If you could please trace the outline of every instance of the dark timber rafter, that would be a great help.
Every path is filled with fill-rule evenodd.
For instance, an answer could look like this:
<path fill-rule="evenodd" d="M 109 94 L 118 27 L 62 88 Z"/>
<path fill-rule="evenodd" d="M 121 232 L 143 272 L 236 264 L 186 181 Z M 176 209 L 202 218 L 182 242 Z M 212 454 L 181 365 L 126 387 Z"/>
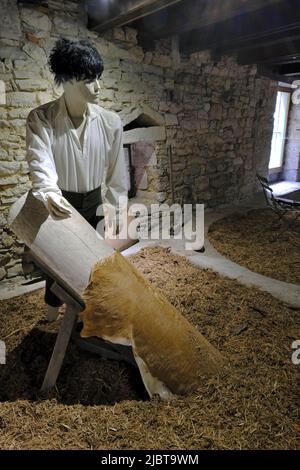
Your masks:
<path fill-rule="evenodd" d="M 278 4 L 283 0 L 203 0 L 185 0 L 169 8 L 164 12 L 151 15 L 142 20 L 141 36 L 151 36 L 152 39 L 165 37 L 177 34 L 182 34 L 194 30 L 200 31 L 205 28 L 236 17 L 237 16 L 254 12 L 266 6 Z"/>
<path fill-rule="evenodd" d="M 89 28 L 99 32 L 105 31 L 113 27 L 124 25 L 160 10 L 181 2 L 182 0 L 114 0 L 106 1 L 108 0 L 86 0 L 87 9 L 89 18 Z"/>
<path fill-rule="evenodd" d="M 241 48 L 268 43 L 284 41 L 294 38 L 300 35 L 300 17 L 299 0 L 289 0 L 287 1 L 281 1 L 275 5 L 264 5 L 261 10 L 249 13 L 243 13 L 234 18 L 220 22 L 208 27 L 200 28 L 194 30 L 180 35 L 180 45 L 182 50 L 186 52 L 192 52 L 209 48 L 218 48 L 225 52 L 232 50 L 240 50 Z"/>
<path fill-rule="evenodd" d="M 300 0 L 141 0 L 85 0 L 89 17 L 89 27 L 99 32 L 104 31 L 112 27 L 128 24 L 138 30 L 140 44 L 146 49 L 153 47 L 155 39 L 170 37 L 177 38 L 180 52 L 187 54 L 207 49 L 212 50 L 215 57 L 219 57 L 224 54 L 234 55 L 241 65 L 258 64 L 262 73 L 275 77 L 279 76 L 288 80 L 299 74 L 300 54 Z"/>

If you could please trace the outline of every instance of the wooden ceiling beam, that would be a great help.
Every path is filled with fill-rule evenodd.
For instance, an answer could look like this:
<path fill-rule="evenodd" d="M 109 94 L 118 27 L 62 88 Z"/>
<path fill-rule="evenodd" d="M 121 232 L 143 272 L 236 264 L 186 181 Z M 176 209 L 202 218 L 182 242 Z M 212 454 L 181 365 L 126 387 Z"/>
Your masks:
<path fill-rule="evenodd" d="M 171 7 L 164 11 L 145 17 L 142 22 L 136 22 L 134 26 L 138 28 L 140 32 L 141 38 L 149 39 L 149 37 L 156 39 L 183 33 L 196 29 L 199 30 L 241 15 L 256 11 L 268 5 L 276 5 L 284 0 L 197 0 L 185 0 L 179 4 Z"/>
<path fill-rule="evenodd" d="M 180 3 L 182 0 L 113 0 L 85 0 L 88 16 L 88 28 L 99 32 L 103 32 L 114 27 L 121 26 L 142 18 L 148 15 L 175 4 Z"/>
<path fill-rule="evenodd" d="M 283 75 L 288 77 L 292 77 L 299 76 L 300 74 L 300 61 L 299 58 L 297 63 L 289 64 L 284 64 L 278 67 L 278 69 L 277 69 L 280 75 Z"/>
<path fill-rule="evenodd" d="M 294 80 L 299 79 L 300 79 L 300 72 L 298 76 L 291 77 L 282 75 L 278 72 L 263 66 L 264 65 L 259 65 L 257 69 L 259 75 L 269 78 L 275 81 L 282 82 L 290 84 L 292 84 Z"/>
<path fill-rule="evenodd" d="M 299 34 L 300 30 L 300 12 L 298 0 L 281 1 L 275 5 L 266 5 L 260 11 L 242 15 L 209 27 L 201 28 L 180 35 L 180 49 L 185 53 L 212 48 L 218 48 L 225 52 L 253 46 L 255 44 L 265 43 L 285 39 L 293 38 Z"/>
<path fill-rule="evenodd" d="M 237 61 L 242 65 L 256 64 L 263 63 L 273 63 L 292 62 L 298 59 L 300 51 L 300 38 L 292 41 L 288 40 L 272 46 L 255 48 L 245 51 L 241 51 L 237 53 Z"/>

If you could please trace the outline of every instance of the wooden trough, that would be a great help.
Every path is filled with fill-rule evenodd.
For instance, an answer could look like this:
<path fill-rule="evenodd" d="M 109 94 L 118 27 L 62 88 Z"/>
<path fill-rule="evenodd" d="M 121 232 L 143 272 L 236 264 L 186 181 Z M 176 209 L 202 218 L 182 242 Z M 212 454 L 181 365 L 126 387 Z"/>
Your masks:
<path fill-rule="evenodd" d="M 199 383 L 211 375 L 218 374 L 223 365 L 223 357 L 202 335 L 196 328 L 187 321 L 175 307 L 136 270 L 128 260 L 110 246 L 88 223 L 74 208 L 71 218 L 60 220 L 53 220 L 44 206 L 29 193 L 13 204 L 8 221 L 15 234 L 30 248 L 35 263 L 55 280 L 52 290 L 67 306 L 59 331 L 51 359 L 43 383 L 42 390 L 47 390 L 55 384 L 78 313 L 84 324 L 81 334 L 83 338 L 93 337 L 112 347 L 113 354 L 138 366 L 142 379 L 150 397 L 157 394 L 166 399 L 176 394 L 184 394 L 196 389 Z M 128 241 L 120 241 L 124 247 L 128 245 Z"/>
<path fill-rule="evenodd" d="M 82 294 L 88 284 L 92 267 L 98 261 L 113 254 L 115 250 L 105 242 L 98 232 L 72 207 L 72 217 L 55 221 L 49 214 L 43 203 L 36 199 L 29 191 L 15 202 L 10 211 L 8 221 L 11 228 L 20 240 L 24 242 L 30 249 L 30 254 L 36 264 L 47 274 L 55 280 L 52 290 L 66 305 L 66 310 L 64 314 L 50 362 L 42 386 L 42 391 L 46 391 L 54 386 L 62 364 L 70 337 L 78 316 L 85 306 Z M 80 347 L 95 352 L 101 352 L 104 357 L 108 354 L 106 348 L 102 349 L 98 342 L 91 340 L 88 345 L 86 340 L 80 341 Z M 125 360 L 132 362 L 133 358 L 126 347 L 121 348 Z M 119 358 L 120 347 L 114 354 L 114 348 L 109 353 L 109 358 Z"/>

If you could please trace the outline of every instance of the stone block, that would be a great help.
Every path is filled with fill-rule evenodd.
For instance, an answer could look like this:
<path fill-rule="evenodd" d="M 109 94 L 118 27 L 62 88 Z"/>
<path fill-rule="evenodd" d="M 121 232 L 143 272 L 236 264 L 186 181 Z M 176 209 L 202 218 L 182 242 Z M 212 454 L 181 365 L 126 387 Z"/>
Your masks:
<path fill-rule="evenodd" d="M 103 89 L 107 89 L 118 90 L 119 88 L 119 86 L 116 80 L 112 78 L 103 78 L 102 83 L 103 81 Z"/>
<path fill-rule="evenodd" d="M 36 95 L 35 93 L 25 92 L 8 92 L 6 95 L 7 106 L 18 107 L 34 107 L 36 104 Z"/>
<path fill-rule="evenodd" d="M 167 55 L 163 55 L 159 54 L 160 55 L 154 54 L 152 58 L 152 64 L 159 67 L 166 68 L 172 67 L 172 61 L 171 57 Z"/>
<path fill-rule="evenodd" d="M 3 59 L 16 60 L 26 59 L 26 55 L 19 47 L 9 46 L 1 46 L 0 49 L 0 59 L 3 60 Z"/>
<path fill-rule="evenodd" d="M 0 177 L 13 175 L 17 173 L 19 171 L 20 167 L 20 163 L 12 161 L 2 161 L 0 167 Z"/>
<path fill-rule="evenodd" d="M 21 19 L 25 27 L 27 26 L 34 31 L 40 31 L 38 32 L 44 31 L 45 35 L 51 31 L 52 24 L 48 16 L 40 11 L 32 8 L 21 8 Z"/>
<path fill-rule="evenodd" d="M 54 28 L 57 34 L 63 36 L 63 37 L 67 36 L 75 39 L 79 39 L 78 38 L 79 33 L 77 20 L 71 15 L 59 13 L 55 13 L 53 21 Z"/>
<path fill-rule="evenodd" d="M 229 180 L 228 175 L 224 174 L 223 174 L 216 176 L 212 176 L 210 179 L 210 184 L 211 188 L 218 189 L 228 185 Z"/>
<path fill-rule="evenodd" d="M 149 51 L 147 51 L 146 53 L 145 51 L 144 58 L 144 63 L 148 65 L 151 64 L 153 55 L 153 53 Z"/>
<path fill-rule="evenodd" d="M 199 191 L 203 191 L 208 189 L 209 187 L 209 178 L 205 176 L 200 176 L 195 179 L 195 188 Z"/>
<path fill-rule="evenodd" d="M 0 227 L 1 229 L 5 226 L 7 222 L 6 218 L 2 212 L 0 214 Z"/>
<path fill-rule="evenodd" d="M 21 162 L 21 174 L 28 174 L 29 172 L 29 166 L 27 162 L 25 161 L 23 162 Z"/>
<path fill-rule="evenodd" d="M 36 44 L 30 43 L 29 42 L 24 45 L 22 49 L 25 53 L 28 56 L 41 66 L 47 65 L 48 60 L 44 50 Z"/>
<path fill-rule="evenodd" d="M 21 276 L 23 273 L 22 267 L 21 264 L 16 264 L 16 265 L 12 267 L 7 270 L 7 278 L 12 278 L 17 276 Z"/>
<path fill-rule="evenodd" d="M 105 56 L 105 58 L 103 55 L 100 46 L 99 51 L 100 53 L 104 63 L 104 71 L 115 69 L 119 70 L 121 66 L 120 60 L 118 59 Z"/>
<path fill-rule="evenodd" d="M 5 198 L 14 197 L 19 197 L 29 190 L 30 186 L 30 184 L 29 182 L 24 184 L 19 184 L 13 187 L 8 187 L 4 190 L 1 191 L 1 197 L 7 197 Z"/>
<path fill-rule="evenodd" d="M 242 165 L 244 163 L 242 158 L 241 157 L 237 157 L 233 160 L 233 164 L 236 165 Z"/>
<path fill-rule="evenodd" d="M 124 28 L 126 41 L 133 44 L 137 44 L 137 30 L 127 26 Z"/>
<path fill-rule="evenodd" d="M 169 113 L 165 115 L 166 125 L 167 126 L 174 126 L 178 125 L 178 120 L 176 115 L 172 114 L 169 114 Z"/>
<path fill-rule="evenodd" d="M 148 142 L 159 140 L 165 140 L 166 136 L 165 129 L 164 127 L 152 126 L 154 127 L 144 128 L 140 128 L 127 131 L 124 132 L 123 137 L 123 142 L 124 144 L 129 143 L 145 141 L 150 141 Z"/>
<path fill-rule="evenodd" d="M 5 269 L 1 267 L 0 270 L 0 281 L 4 279 L 6 276 L 6 271 Z"/>
<path fill-rule="evenodd" d="M 102 89 L 101 91 L 100 89 L 100 101 L 113 101 L 114 99 L 114 91 L 112 90 L 106 90 Z"/>
<path fill-rule="evenodd" d="M 26 119 L 13 119 L 15 120 L 10 120 L 9 123 L 12 127 L 19 128 L 20 128 L 24 127 L 26 123 Z M 18 129 L 18 132 L 22 133 L 22 131 Z"/>
<path fill-rule="evenodd" d="M 37 74 L 37 70 L 31 70 L 31 68 L 32 67 L 28 66 L 28 69 L 21 69 L 15 68 L 13 72 L 14 76 L 17 80 L 30 79 L 35 79 L 36 81 Z"/>
<path fill-rule="evenodd" d="M 9 248 L 13 245 L 14 241 L 12 237 L 10 236 L 6 236 L 2 238 L 2 244 L 5 248 Z"/>
<path fill-rule="evenodd" d="M 19 90 L 22 91 L 29 91 L 48 90 L 49 88 L 49 84 L 46 80 L 39 78 L 32 78 L 28 79 L 24 79 L 18 80 L 20 79 L 14 80 L 17 85 Z"/>
<path fill-rule="evenodd" d="M 1 200 L 2 204 L 5 205 L 11 205 L 16 202 L 18 198 L 17 197 L 13 197 L 9 198 L 2 197 Z"/>
<path fill-rule="evenodd" d="M 12 160 L 12 159 L 9 155 L 7 151 L 5 149 L 1 149 L 0 147 L 0 161 L 8 160 Z"/>
<path fill-rule="evenodd" d="M 1 20 L 0 37 L 3 38 L 7 38 L 16 39 L 21 37 L 21 33 L 19 13 L 17 3 L 15 0 L 1 0 L 0 5 L 0 16 Z"/>
<path fill-rule="evenodd" d="M 115 40 L 124 41 L 126 40 L 125 35 L 125 33 L 122 27 L 116 27 L 114 28 L 113 29 L 113 37 Z"/>
<path fill-rule="evenodd" d="M 118 83 L 120 82 L 122 75 L 121 70 L 111 69 L 105 69 L 101 77 L 101 79 L 103 82 L 107 79 L 111 79 L 116 81 Z"/>
<path fill-rule="evenodd" d="M 28 107 L 30 108 L 21 108 L 9 109 L 8 114 L 8 118 L 11 119 L 26 119 L 28 115 L 32 108 Z"/>
<path fill-rule="evenodd" d="M 140 47 L 136 46 L 134 47 L 129 49 L 128 51 L 132 60 L 133 60 L 139 64 L 141 64 L 143 61 L 144 57 L 144 53 L 142 48 Z"/>
<path fill-rule="evenodd" d="M 145 64 L 144 67 L 145 76 L 147 74 L 151 74 L 161 76 L 165 73 L 164 72 L 163 68 L 157 66 L 151 65 L 149 65 Z"/>
<path fill-rule="evenodd" d="M 209 115 L 210 119 L 219 120 L 223 119 L 222 118 L 223 109 L 221 105 L 219 104 L 213 104 L 210 110 Z"/>
<path fill-rule="evenodd" d="M 49 102 L 53 100 L 54 98 L 54 96 L 49 92 L 37 92 L 36 96 L 37 104 L 44 104 Z"/>
<path fill-rule="evenodd" d="M 9 185 L 18 184 L 19 180 L 19 177 L 16 175 L 12 175 L 14 176 L 4 177 L 0 177 L 0 186 L 5 186 Z"/>

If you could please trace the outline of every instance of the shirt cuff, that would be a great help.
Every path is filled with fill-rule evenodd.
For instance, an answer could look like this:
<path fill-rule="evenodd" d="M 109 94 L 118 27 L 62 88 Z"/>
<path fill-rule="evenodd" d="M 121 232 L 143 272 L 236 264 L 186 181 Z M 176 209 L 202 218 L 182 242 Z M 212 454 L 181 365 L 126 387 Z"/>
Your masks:
<path fill-rule="evenodd" d="M 32 189 L 32 195 L 39 200 L 44 203 L 44 204 L 47 208 L 47 202 L 49 193 L 55 193 L 61 196 L 62 196 L 62 192 L 61 191 L 57 186 L 52 186 L 54 187 L 49 187 L 36 189 Z"/>

